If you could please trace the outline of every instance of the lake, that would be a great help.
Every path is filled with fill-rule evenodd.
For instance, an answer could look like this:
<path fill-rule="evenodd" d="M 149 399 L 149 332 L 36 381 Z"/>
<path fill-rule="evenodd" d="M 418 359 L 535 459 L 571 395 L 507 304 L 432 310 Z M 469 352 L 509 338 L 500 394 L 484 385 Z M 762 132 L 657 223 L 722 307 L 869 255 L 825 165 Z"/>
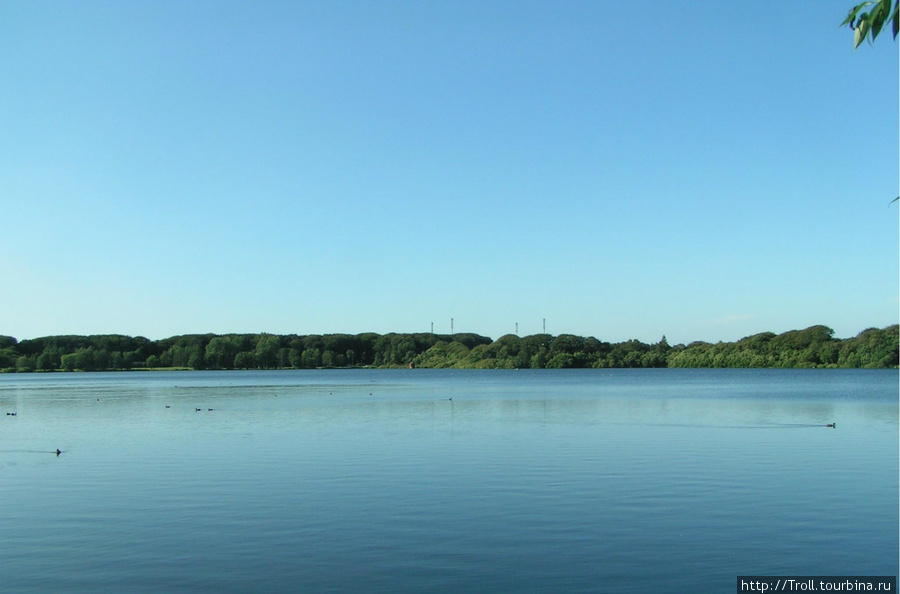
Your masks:
<path fill-rule="evenodd" d="M 477 371 L 417 369 L 17 374 L 0 375 L 0 590 L 11 592 L 733 592 L 737 575 L 898 575 L 898 432 L 898 370 L 565 370 Z"/>

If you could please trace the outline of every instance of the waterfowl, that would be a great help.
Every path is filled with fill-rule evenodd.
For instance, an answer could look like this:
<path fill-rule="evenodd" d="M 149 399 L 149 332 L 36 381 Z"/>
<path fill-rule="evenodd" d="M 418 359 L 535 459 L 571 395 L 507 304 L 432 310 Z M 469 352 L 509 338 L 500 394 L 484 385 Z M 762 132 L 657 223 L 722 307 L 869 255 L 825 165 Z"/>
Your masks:
<path fill-rule="evenodd" d="M 55 452 L 58 457 L 62 452 L 58 449 L 57 448 L 56 452 Z"/>
<path fill-rule="evenodd" d="M 832 423 L 825 426 L 828 428 L 836 428 L 836 423 Z"/>
<path fill-rule="evenodd" d="M 200 412 L 201 410 L 201 408 L 195 408 L 195 412 Z"/>

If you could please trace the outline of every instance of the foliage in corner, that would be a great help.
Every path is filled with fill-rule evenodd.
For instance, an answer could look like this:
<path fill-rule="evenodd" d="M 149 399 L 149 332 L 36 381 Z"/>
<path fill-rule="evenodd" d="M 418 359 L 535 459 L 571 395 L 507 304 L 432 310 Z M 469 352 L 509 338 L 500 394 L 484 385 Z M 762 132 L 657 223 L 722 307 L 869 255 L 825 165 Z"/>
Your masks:
<path fill-rule="evenodd" d="M 854 32 L 854 50 L 868 37 L 871 44 L 880 33 L 887 22 L 891 22 L 893 36 L 895 40 L 900 32 L 900 16 L 898 0 L 870 0 L 854 6 L 848 13 L 846 18 L 840 26 L 849 26 Z"/>

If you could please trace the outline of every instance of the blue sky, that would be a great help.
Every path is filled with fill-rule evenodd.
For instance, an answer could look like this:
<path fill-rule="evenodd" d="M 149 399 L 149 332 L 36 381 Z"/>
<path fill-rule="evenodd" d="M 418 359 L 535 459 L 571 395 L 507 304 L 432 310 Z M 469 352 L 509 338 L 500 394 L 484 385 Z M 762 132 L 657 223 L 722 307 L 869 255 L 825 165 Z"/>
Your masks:
<path fill-rule="evenodd" d="M 154 338 L 201 332 L 332 333 L 437 331 L 475 332 L 496 338 L 511 333 L 562 332 L 612 340 L 715 341 L 826 324 L 841 337 L 898 322 L 898 212 L 898 128 L 898 44 L 887 34 L 853 52 L 851 31 L 837 27 L 854 1 L 755 2 L 694 0 L 640 3 L 491 1 L 217 2 L 2 2 L 0 10 L 0 332 L 21 339 L 56 334 L 120 333 Z"/>

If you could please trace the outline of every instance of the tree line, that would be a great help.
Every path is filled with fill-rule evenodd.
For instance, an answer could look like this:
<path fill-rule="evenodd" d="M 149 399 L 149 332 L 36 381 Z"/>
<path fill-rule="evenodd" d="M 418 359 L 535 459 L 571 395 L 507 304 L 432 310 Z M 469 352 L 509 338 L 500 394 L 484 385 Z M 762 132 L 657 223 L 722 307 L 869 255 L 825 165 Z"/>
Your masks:
<path fill-rule="evenodd" d="M 476 369 L 551 368 L 654 368 L 663 367 L 798 368 L 808 367 L 859 368 L 890 368 L 898 366 L 898 325 L 867 329 L 851 339 L 836 339 L 832 329 L 822 325 L 778 334 L 767 332 L 749 336 L 735 342 L 695 342 L 670 346 L 664 336 L 654 345 L 635 340 L 614 343 L 568 334 L 538 334 L 522 337 L 507 334 L 496 340 L 476 334 L 388 333 L 307 335 L 243 334 L 190 334 L 158 340 L 120 335 L 52 336 L 18 341 L 14 337 L 0 336 L 0 372 L 127 370 L 179 368 L 190 369 L 295 369 L 369 367 L 472 368 Z"/>

